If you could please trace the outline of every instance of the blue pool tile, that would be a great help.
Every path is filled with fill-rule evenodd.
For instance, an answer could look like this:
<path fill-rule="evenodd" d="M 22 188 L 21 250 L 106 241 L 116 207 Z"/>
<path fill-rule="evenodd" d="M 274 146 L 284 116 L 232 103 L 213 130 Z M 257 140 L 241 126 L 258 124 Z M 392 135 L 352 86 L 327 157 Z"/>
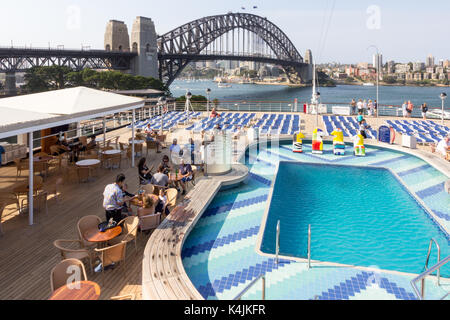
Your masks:
<path fill-rule="evenodd" d="M 421 198 L 422 199 L 432 196 L 440 192 L 444 189 L 444 183 L 445 182 L 438 184 L 423 190 L 416 192 L 417 196 Z"/>

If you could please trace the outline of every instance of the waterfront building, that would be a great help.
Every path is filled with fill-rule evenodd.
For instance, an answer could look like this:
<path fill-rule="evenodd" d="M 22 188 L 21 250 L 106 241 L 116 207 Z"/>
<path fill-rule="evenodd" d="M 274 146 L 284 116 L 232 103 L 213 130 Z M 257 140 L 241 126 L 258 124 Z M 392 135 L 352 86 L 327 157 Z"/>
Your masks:
<path fill-rule="evenodd" d="M 450 68 L 450 60 L 445 60 L 443 63 L 443 67 L 446 68 Z"/>
<path fill-rule="evenodd" d="M 418 72 L 419 73 L 414 73 L 414 80 L 417 81 L 421 81 L 423 80 L 422 73 Z"/>
<path fill-rule="evenodd" d="M 436 67 L 435 72 L 438 74 L 443 74 L 444 72 L 444 67 Z"/>
<path fill-rule="evenodd" d="M 395 73 L 406 73 L 411 71 L 411 68 L 409 64 L 398 64 L 396 65 L 395 66 Z"/>
<path fill-rule="evenodd" d="M 413 63 L 413 71 L 415 72 L 419 72 L 425 69 L 425 63 L 421 62 L 417 62 Z"/>
<path fill-rule="evenodd" d="M 390 74 L 394 73 L 395 69 L 395 62 L 391 60 L 392 61 L 388 61 L 387 64 L 387 73 Z"/>
<path fill-rule="evenodd" d="M 441 59 L 439 61 L 439 67 L 444 67 L 444 61 L 445 60 Z"/>
<path fill-rule="evenodd" d="M 423 76 L 423 80 L 431 80 L 431 74 L 429 73 L 424 73 Z"/>
<path fill-rule="evenodd" d="M 373 66 L 376 70 L 377 68 L 381 71 L 379 72 L 382 73 L 383 63 L 383 57 L 381 53 L 377 54 L 374 54 L 373 57 Z"/>
<path fill-rule="evenodd" d="M 429 67 L 434 67 L 435 65 L 435 59 L 431 54 L 429 55 L 428 56 L 426 60 L 426 66 Z"/>
<path fill-rule="evenodd" d="M 432 73 L 432 75 L 435 71 L 435 68 L 433 67 L 427 67 L 426 70 L 427 73 Z"/>

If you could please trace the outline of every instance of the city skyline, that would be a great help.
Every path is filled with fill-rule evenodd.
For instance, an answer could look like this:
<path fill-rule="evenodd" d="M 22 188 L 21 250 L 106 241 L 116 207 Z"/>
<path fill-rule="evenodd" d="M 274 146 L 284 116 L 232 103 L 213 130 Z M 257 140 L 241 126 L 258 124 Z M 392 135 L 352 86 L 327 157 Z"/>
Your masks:
<path fill-rule="evenodd" d="M 335 61 L 344 64 L 353 64 L 364 61 L 371 62 L 375 49 L 366 49 L 371 45 L 376 45 L 383 56 L 384 62 L 391 60 L 402 63 L 421 61 L 425 62 L 428 55 L 432 54 L 436 61 L 449 59 L 450 43 L 442 40 L 450 26 L 450 22 L 445 17 L 450 8 L 450 4 L 440 0 L 429 1 L 426 6 L 418 2 L 399 1 L 394 4 L 377 1 L 353 1 L 346 4 L 331 0 L 323 0 L 312 3 L 290 3 L 282 0 L 275 4 L 262 1 L 230 1 L 224 4 L 218 3 L 211 9 L 207 1 L 198 0 L 190 4 L 190 10 L 181 10 L 183 2 L 177 0 L 166 3 L 139 0 L 131 1 L 126 4 L 116 1 L 99 0 L 94 3 L 85 0 L 73 1 L 43 1 L 51 6 L 35 8 L 30 0 L 20 0 L 13 2 L 9 2 L 2 5 L 8 15 L 0 23 L 3 30 L 9 30 L 0 34 L 0 46 L 7 46 L 25 46 L 42 47 L 63 45 L 67 48 L 79 48 L 83 45 L 96 49 L 103 49 L 103 37 L 107 22 L 112 19 L 124 21 L 130 28 L 135 16 L 145 16 L 151 18 L 155 23 L 158 34 L 162 34 L 192 20 L 205 16 L 230 12 L 249 12 L 265 17 L 276 24 L 287 34 L 303 57 L 307 49 L 311 49 L 314 60 L 318 63 L 330 63 Z M 424 24 L 427 20 L 434 23 Z"/>

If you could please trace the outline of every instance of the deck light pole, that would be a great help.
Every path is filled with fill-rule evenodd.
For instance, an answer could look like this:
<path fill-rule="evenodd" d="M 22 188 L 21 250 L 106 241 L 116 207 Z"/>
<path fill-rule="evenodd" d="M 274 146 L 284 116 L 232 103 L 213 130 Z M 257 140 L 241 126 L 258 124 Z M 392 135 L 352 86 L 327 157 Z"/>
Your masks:
<path fill-rule="evenodd" d="M 164 119 L 165 113 L 165 107 L 167 100 L 165 96 L 161 96 L 158 100 L 158 105 L 161 109 L 161 128 L 160 130 L 162 136 L 163 134 Z"/>
<path fill-rule="evenodd" d="M 210 97 L 211 89 L 209 88 L 206 89 L 207 99 L 207 113 L 209 116 L 210 104 Z"/>
<path fill-rule="evenodd" d="M 442 101 L 442 126 L 444 126 L 444 102 L 447 97 L 447 94 L 443 92 L 443 93 L 440 94 L 440 97 Z"/>
<path fill-rule="evenodd" d="M 378 46 L 372 45 L 367 48 L 368 51 L 371 48 L 375 48 L 376 50 L 376 79 L 377 77 L 376 88 L 377 105 L 376 114 L 377 134 L 377 140 L 379 140 L 379 134 L 378 115 L 380 105 L 379 98 L 379 76 L 380 76 L 379 72 L 380 62 Z"/>

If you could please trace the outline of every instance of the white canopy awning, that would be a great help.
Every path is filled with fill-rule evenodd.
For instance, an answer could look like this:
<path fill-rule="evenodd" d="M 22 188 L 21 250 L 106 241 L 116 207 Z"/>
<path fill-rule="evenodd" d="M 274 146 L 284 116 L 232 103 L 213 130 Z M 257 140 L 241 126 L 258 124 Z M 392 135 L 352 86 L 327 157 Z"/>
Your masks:
<path fill-rule="evenodd" d="M 84 87 L 77 87 L 40 93 L 0 99 L 0 108 L 4 110 L 14 110 L 6 121 L 0 120 L 0 138 L 4 138 L 16 135 L 85 120 L 143 107 L 145 103 L 143 99 L 139 98 L 126 96 Z M 21 117 L 25 113 L 31 113 L 26 117 Z"/>
<path fill-rule="evenodd" d="M 17 125 L 30 125 L 42 123 L 45 123 L 48 119 L 56 117 L 56 116 L 45 113 L 27 111 L 15 109 L 4 107 L 0 107 L 0 131 L 6 126 Z"/>

